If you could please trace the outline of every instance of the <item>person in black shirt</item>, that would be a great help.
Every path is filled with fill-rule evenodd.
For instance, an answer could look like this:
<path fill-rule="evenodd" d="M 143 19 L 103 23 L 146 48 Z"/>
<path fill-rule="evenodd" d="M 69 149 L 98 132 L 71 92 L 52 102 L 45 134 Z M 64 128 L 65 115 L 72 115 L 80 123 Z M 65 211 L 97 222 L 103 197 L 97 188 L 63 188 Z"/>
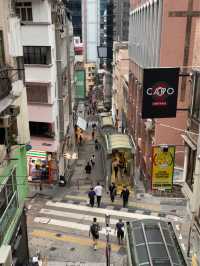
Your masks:
<path fill-rule="evenodd" d="M 115 183 L 112 183 L 109 187 L 110 194 L 110 198 L 113 203 L 116 195 L 116 188 Z"/>
<path fill-rule="evenodd" d="M 116 231 L 117 231 L 118 244 L 120 245 L 122 242 L 124 238 L 124 222 L 123 224 L 122 219 L 118 219 L 120 220 L 116 223 L 115 230 Z"/>
<path fill-rule="evenodd" d="M 94 190 L 93 191 L 93 187 L 91 187 L 89 192 L 88 193 L 89 200 L 91 208 L 92 207 L 94 207 L 95 197 L 96 194 Z"/>
<path fill-rule="evenodd" d="M 123 200 L 123 206 L 124 208 L 127 207 L 128 203 L 129 195 L 130 193 L 127 187 L 125 185 L 121 193 L 121 196 Z"/>
<path fill-rule="evenodd" d="M 86 166 L 85 167 L 86 174 L 90 174 L 91 172 L 91 166 L 89 162 L 88 162 Z"/>

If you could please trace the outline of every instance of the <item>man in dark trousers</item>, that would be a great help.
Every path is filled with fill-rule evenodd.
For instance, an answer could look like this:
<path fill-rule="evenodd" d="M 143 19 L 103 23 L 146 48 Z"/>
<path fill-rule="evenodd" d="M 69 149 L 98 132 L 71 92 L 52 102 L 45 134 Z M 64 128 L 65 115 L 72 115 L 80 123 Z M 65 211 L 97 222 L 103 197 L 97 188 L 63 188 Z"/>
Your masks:
<path fill-rule="evenodd" d="M 99 182 L 98 182 L 94 189 L 95 193 L 97 197 L 97 207 L 100 207 L 101 202 L 102 194 L 103 187 L 101 186 Z"/>
<path fill-rule="evenodd" d="M 122 244 L 124 237 L 124 222 L 123 224 L 122 219 L 118 219 L 120 220 L 116 223 L 115 230 L 116 231 L 117 231 L 118 244 L 120 244 L 118 245 Z"/>
<path fill-rule="evenodd" d="M 88 193 L 89 200 L 91 208 L 92 207 L 94 207 L 95 197 L 96 194 L 94 190 L 93 191 L 93 187 L 91 187 L 89 192 Z"/>
<path fill-rule="evenodd" d="M 116 195 L 116 188 L 115 183 L 113 183 L 109 186 L 110 198 L 113 203 Z"/>
<path fill-rule="evenodd" d="M 86 174 L 90 174 L 91 173 L 91 169 L 92 169 L 90 164 L 89 161 L 85 167 Z"/>
<path fill-rule="evenodd" d="M 125 185 L 123 189 L 122 188 L 121 196 L 123 200 L 123 206 L 124 208 L 127 207 L 128 203 L 129 195 L 130 193 L 127 187 Z"/>
<path fill-rule="evenodd" d="M 99 237 L 100 226 L 99 225 L 97 222 L 97 218 L 93 218 L 93 222 L 91 226 L 90 227 L 89 234 L 89 238 L 92 233 L 93 243 L 93 247 L 95 251 L 97 248 L 97 244 Z"/>

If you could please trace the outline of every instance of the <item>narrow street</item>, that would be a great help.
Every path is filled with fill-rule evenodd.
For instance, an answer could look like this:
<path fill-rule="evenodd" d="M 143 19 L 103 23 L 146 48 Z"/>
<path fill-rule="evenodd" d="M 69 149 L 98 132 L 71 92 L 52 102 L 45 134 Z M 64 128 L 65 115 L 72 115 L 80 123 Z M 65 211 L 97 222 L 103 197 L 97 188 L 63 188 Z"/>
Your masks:
<path fill-rule="evenodd" d="M 137 202 L 133 191 L 131 191 L 129 206 L 128 208 L 122 208 L 122 200 L 118 194 L 114 203 L 111 203 L 108 193 L 105 188 L 105 181 L 102 177 L 104 167 L 102 157 L 103 155 L 101 149 L 95 151 L 94 141 L 91 136 L 92 124 L 98 121 L 97 117 L 92 117 L 88 122 L 88 129 L 83 135 L 83 142 L 79 149 L 79 154 L 71 181 L 70 187 L 57 187 L 53 189 L 47 189 L 39 193 L 35 193 L 36 196 L 31 199 L 27 205 L 28 213 L 28 223 L 29 245 L 32 257 L 39 250 L 41 257 L 52 263 L 47 265 L 63 265 L 60 263 L 65 261 L 65 265 L 106 265 L 105 248 L 106 248 L 105 223 L 105 215 L 110 215 L 111 218 L 110 223 L 112 229 L 110 233 L 112 246 L 111 259 L 111 264 L 117 266 L 126 265 L 126 254 L 125 245 L 121 246 L 118 245 L 114 229 L 119 218 L 123 218 L 123 221 L 127 221 L 146 218 L 165 219 L 179 223 L 183 221 L 175 215 L 171 215 L 166 212 L 162 212 L 158 203 L 152 201 L 146 202 Z M 91 186 L 95 186 L 98 181 L 104 186 L 101 208 L 91 208 L 88 204 L 88 199 L 87 194 Z M 96 217 L 102 229 L 100 233 L 100 240 L 98 246 L 98 250 L 94 251 L 92 245 L 92 239 L 88 237 L 89 228 L 94 216 Z M 85 172 L 85 166 L 93 153 L 96 156 L 95 165 L 89 177 Z M 96 137 L 98 138 L 98 132 Z"/>

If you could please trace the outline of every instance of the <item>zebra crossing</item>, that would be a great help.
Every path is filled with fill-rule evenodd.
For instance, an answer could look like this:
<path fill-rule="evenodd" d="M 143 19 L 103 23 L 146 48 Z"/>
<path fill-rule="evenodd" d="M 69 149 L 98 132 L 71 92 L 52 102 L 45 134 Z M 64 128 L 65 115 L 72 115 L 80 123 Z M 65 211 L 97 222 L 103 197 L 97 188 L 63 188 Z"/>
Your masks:
<path fill-rule="evenodd" d="M 147 215 L 140 213 L 133 213 L 125 211 L 115 210 L 107 208 L 95 208 L 97 207 L 92 208 L 88 206 L 74 204 L 74 203 L 47 201 L 45 205 L 39 211 L 37 215 L 34 219 L 34 223 L 43 224 L 43 227 L 48 226 L 52 226 L 61 231 L 64 229 L 73 230 L 81 232 L 87 232 L 88 234 L 89 229 L 94 217 L 96 217 L 101 227 L 100 235 L 106 235 L 107 231 L 105 224 L 105 215 L 110 215 L 110 230 L 109 232 L 111 236 L 115 236 L 115 232 L 114 227 L 120 217 L 123 221 L 127 221 L 139 219 L 162 219 L 162 217 L 155 216 L 151 215 Z"/>

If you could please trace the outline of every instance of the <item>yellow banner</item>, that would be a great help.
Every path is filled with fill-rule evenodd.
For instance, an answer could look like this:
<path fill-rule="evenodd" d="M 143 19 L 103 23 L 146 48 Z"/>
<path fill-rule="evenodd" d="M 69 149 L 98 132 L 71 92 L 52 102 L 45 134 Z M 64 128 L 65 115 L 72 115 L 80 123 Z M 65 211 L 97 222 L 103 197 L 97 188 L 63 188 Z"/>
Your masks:
<path fill-rule="evenodd" d="M 175 150 L 175 146 L 155 146 L 154 148 L 153 146 L 152 159 L 152 189 L 162 189 L 171 190 L 173 185 L 173 174 L 174 170 Z"/>

